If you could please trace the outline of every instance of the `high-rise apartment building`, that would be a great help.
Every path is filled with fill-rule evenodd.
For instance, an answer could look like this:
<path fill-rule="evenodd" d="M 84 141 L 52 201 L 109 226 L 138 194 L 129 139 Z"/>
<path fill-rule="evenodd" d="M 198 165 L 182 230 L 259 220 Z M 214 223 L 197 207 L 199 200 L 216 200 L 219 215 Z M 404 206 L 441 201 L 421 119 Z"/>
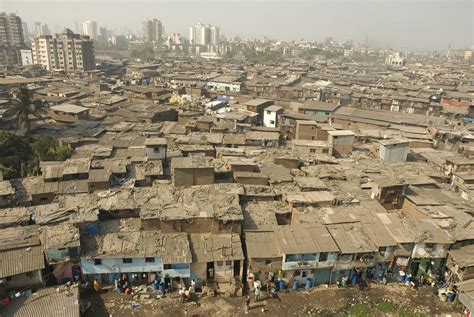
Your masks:
<path fill-rule="evenodd" d="M 41 35 L 51 35 L 51 32 L 47 24 L 42 24 L 41 27 Z"/>
<path fill-rule="evenodd" d="M 8 14 L 3 11 L 0 15 L 0 65 L 11 65 L 20 63 L 21 59 L 20 54 L 20 49 L 24 48 L 25 45 L 21 18 L 12 13 Z"/>
<path fill-rule="evenodd" d="M 98 38 L 98 34 L 97 23 L 94 21 L 93 21 L 90 20 L 83 23 L 83 35 L 89 36 L 91 40 L 97 40 Z"/>
<path fill-rule="evenodd" d="M 3 13 L 0 14 L 0 45 L 21 46 L 24 44 L 24 38 L 21 18 L 12 13 L 10 14 Z"/>
<path fill-rule="evenodd" d="M 26 22 L 22 21 L 22 28 L 24 39 L 27 39 L 29 36 L 29 32 L 28 27 Z"/>
<path fill-rule="evenodd" d="M 88 36 L 82 36 L 78 34 L 74 34 L 71 30 L 67 29 L 62 33 L 53 35 L 43 35 L 32 40 L 32 47 L 33 63 L 38 64 L 47 70 L 63 70 L 66 72 L 94 70 L 95 66 L 93 43 Z"/>
<path fill-rule="evenodd" d="M 40 22 L 35 22 L 34 25 L 34 36 L 38 37 L 44 35 L 50 35 L 51 33 L 49 29 L 48 25 Z"/>
<path fill-rule="evenodd" d="M 195 45 L 203 45 L 216 44 L 219 42 L 220 34 L 220 28 L 215 26 L 207 25 L 199 23 L 194 26 L 190 27 L 189 31 L 190 33 L 189 38 L 190 36 L 190 44 Z"/>
<path fill-rule="evenodd" d="M 220 40 L 220 27 L 212 26 L 211 25 L 210 32 L 210 44 L 218 44 Z"/>
<path fill-rule="evenodd" d="M 145 19 L 143 22 L 143 37 L 146 42 L 154 42 L 161 43 L 162 41 L 162 37 L 163 29 L 161 21 L 157 19 Z"/>
<path fill-rule="evenodd" d="M 41 36 L 42 35 L 41 32 L 41 22 L 37 22 L 39 21 L 35 22 L 34 23 L 34 36 L 37 37 Z"/>

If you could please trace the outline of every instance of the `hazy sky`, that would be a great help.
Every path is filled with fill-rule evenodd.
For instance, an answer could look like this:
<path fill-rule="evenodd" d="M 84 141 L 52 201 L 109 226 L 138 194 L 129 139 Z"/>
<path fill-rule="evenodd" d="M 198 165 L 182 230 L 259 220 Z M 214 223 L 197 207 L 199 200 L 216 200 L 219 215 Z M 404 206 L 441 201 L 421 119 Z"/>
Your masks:
<path fill-rule="evenodd" d="M 74 30 L 76 20 L 82 28 L 82 22 L 91 19 L 97 21 L 98 25 L 122 31 L 126 28 L 132 30 L 136 35 L 141 35 L 141 21 L 145 18 L 157 18 L 162 21 L 166 33 L 179 32 L 188 37 L 188 27 L 198 22 L 213 24 L 221 27 L 221 33 L 246 37 L 262 38 L 266 36 L 273 39 L 322 41 L 326 36 L 331 36 L 340 41 L 351 40 L 363 43 L 367 33 L 370 46 L 389 47 L 402 50 L 446 50 L 450 43 L 452 47 L 465 48 L 470 47 L 474 42 L 474 0 L 374 0 L 370 1 L 358 0 L 308 0 L 304 1 L 292 0 L 246 0 L 242 1 L 230 0 L 210 1 L 186 0 L 163 1 L 157 0 L 46 0 L 0 0 L 0 11 L 14 12 L 27 22 L 31 33 L 34 21 L 40 21 L 48 24 L 52 31 L 55 26 L 68 27 Z"/>

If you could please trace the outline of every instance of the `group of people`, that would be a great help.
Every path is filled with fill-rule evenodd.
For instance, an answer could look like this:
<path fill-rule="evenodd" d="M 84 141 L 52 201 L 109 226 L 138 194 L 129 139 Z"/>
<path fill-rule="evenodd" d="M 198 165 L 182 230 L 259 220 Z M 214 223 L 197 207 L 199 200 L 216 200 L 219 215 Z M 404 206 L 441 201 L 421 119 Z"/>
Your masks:
<path fill-rule="evenodd" d="M 133 293 L 133 289 L 131 284 L 128 280 L 128 276 L 124 274 L 121 278 L 116 278 L 115 281 L 115 290 L 120 293 L 131 294 Z"/>
<path fill-rule="evenodd" d="M 179 301 L 182 305 L 183 304 L 186 298 L 190 298 L 191 297 L 194 292 L 195 294 L 196 283 L 194 279 L 192 279 L 188 291 L 186 291 L 186 289 L 184 286 L 180 288 L 179 293 Z"/>
<path fill-rule="evenodd" d="M 272 280 L 269 277 L 266 281 L 265 286 L 263 286 L 261 281 L 257 279 L 253 283 L 255 302 L 256 302 L 260 301 L 261 297 L 262 288 L 266 288 L 267 292 L 269 293 L 269 297 L 277 299 L 281 301 L 277 293 L 276 287 Z M 250 296 L 246 295 L 245 301 L 244 310 L 246 314 L 249 312 L 250 306 Z"/>

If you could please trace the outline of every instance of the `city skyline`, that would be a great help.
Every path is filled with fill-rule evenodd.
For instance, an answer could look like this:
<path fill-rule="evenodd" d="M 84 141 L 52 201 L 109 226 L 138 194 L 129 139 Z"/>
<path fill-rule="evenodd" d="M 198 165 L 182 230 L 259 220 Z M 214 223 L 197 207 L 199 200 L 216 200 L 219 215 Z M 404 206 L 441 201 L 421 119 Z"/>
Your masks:
<path fill-rule="evenodd" d="M 4 11 L 17 13 L 30 25 L 35 21 L 40 21 L 49 25 L 60 25 L 73 29 L 76 21 L 80 23 L 89 20 L 97 21 L 98 26 L 105 26 L 122 34 L 126 28 L 137 36 L 142 36 L 142 21 L 147 18 L 158 18 L 169 35 L 178 32 L 188 37 L 188 28 L 200 22 L 221 27 L 222 33 L 229 36 L 239 36 L 243 38 L 268 38 L 287 41 L 297 41 L 303 39 L 311 42 L 320 41 L 329 36 L 340 42 L 351 40 L 363 44 L 367 33 L 370 46 L 381 48 L 392 48 L 397 50 L 418 51 L 445 50 L 449 47 L 468 48 L 473 44 L 472 5 L 471 1 L 456 1 L 456 5 L 446 1 L 422 1 L 410 2 L 374 1 L 359 3 L 353 1 L 315 2 L 298 1 L 292 4 L 276 1 L 245 1 L 238 6 L 235 1 L 213 2 L 166 2 L 152 3 L 143 1 L 134 3 L 123 1 L 115 8 L 111 8 L 111 2 L 103 0 L 96 3 L 71 1 L 66 4 L 48 1 L 16 1 L 4 0 Z M 31 3 L 41 3 L 45 10 L 32 9 Z M 47 15 L 53 5 L 58 13 L 53 16 Z M 146 5 L 149 9 L 141 11 L 140 6 Z M 130 15 L 130 10 L 136 10 L 136 14 Z M 109 13 L 104 15 L 105 7 Z"/>

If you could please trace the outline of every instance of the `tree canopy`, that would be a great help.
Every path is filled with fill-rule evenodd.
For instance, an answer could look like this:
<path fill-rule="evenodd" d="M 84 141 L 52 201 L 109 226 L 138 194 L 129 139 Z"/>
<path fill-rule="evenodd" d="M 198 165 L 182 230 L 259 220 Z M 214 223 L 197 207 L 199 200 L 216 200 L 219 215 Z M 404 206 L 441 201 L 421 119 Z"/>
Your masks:
<path fill-rule="evenodd" d="M 29 137 L 30 127 L 30 116 L 34 116 L 39 117 L 46 112 L 45 107 L 46 103 L 41 100 L 34 98 L 34 91 L 29 90 L 26 86 L 21 86 L 18 91 L 16 96 L 13 100 L 13 106 L 11 112 L 16 118 L 18 128 L 26 128 L 26 136 Z"/>
<path fill-rule="evenodd" d="M 22 177 L 39 174 L 39 161 L 63 161 L 70 157 L 74 149 L 67 145 L 62 145 L 52 137 L 42 137 L 33 140 L 5 131 L 0 131 L 0 169 L 6 179 Z"/>

